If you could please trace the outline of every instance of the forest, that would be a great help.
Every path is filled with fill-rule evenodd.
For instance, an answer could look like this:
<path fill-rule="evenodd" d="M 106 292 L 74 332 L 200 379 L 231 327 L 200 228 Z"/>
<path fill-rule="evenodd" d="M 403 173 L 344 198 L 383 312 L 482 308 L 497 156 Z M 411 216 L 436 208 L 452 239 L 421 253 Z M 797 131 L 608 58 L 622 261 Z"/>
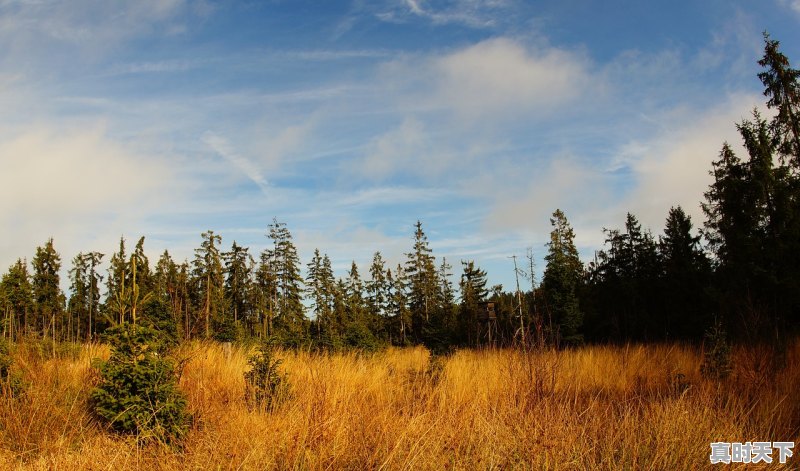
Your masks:
<path fill-rule="evenodd" d="M 346 276 L 336 278 L 330 257 L 318 248 L 304 264 L 287 225 L 275 217 L 266 229 L 267 249 L 257 255 L 234 241 L 228 249 L 217 232 L 205 231 L 192 260 L 176 261 L 166 249 L 156 261 L 145 255 L 145 236 L 132 244 L 123 237 L 114 252 L 87 251 L 63 261 L 52 238 L 7 269 L 0 283 L 0 466 L 40 469 L 175 468 L 298 469 L 452 468 L 695 469 L 708 466 L 708 444 L 722 440 L 796 440 L 800 433 L 800 340 L 800 73 L 765 32 L 760 78 L 767 108 L 736 124 L 746 155 L 738 155 L 724 142 L 710 170 L 713 180 L 700 203 L 706 220 L 694 222 L 679 205 L 669 210 L 662 233 L 655 235 L 629 213 L 616 229 L 602 228 L 606 242 L 590 261 L 581 260 L 566 213 L 554 210 L 541 283 L 536 283 L 533 253 L 514 261 L 518 277 L 516 287 L 490 286 L 487 273 L 472 260 L 451 261 L 434 255 L 421 222 L 416 221 L 404 262 L 391 267 L 378 251 L 364 274 L 354 261 Z M 67 272 L 68 292 L 63 292 L 61 274 Z"/>
<path fill-rule="evenodd" d="M 166 249 L 156 261 L 147 260 L 143 236 L 130 248 L 123 237 L 114 253 L 91 251 L 80 253 L 70 261 L 62 260 L 52 239 L 36 249 L 30 263 L 22 257 L 3 274 L 0 290 L 3 335 L 8 338 L 37 335 L 55 340 L 97 341 L 109 327 L 128 322 L 150 324 L 181 340 L 203 338 L 224 341 L 270 337 L 282 345 L 329 349 L 350 347 L 372 349 L 387 345 L 422 345 L 436 349 L 492 344 L 501 346 L 525 339 L 559 345 L 637 341 L 702 340 L 709 329 L 720 327 L 735 340 L 781 344 L 800 324 L 800 74 L 780 51 L 778 42 L 765 36 L 764 57 L 759 61 L 768 117 L 753 109 L 752 116 L 736 125 L 748 155 L 737 156 L 725 142 L 711 170 L 714 180 L 701 204 L 706 218 L 697 228 L 681 207 L 670 208 L 662 233 L 656 236 L 629 213 L 619 228 L 604 229 L 605 245 L 588 264 L 580 260 L 567 216 L 560 210 L 553 212 L 543 278 L 538 286 L 533 278 L 533 258 L 520 262 L 524 286 L 515 290 L 487 285 L 487 274 L 471 260 L 461 260 L 454 268 L 462 272 L 456 288 L 452 280 L 454 265 L 433 255 L 421 223 L 417 221 L 405 262 L 391 268 L 377 251 L 367 273 L 360 274 L 354 261 L 345 278 L 335 278 L 329 257 L 318 249 L 305 265 L 305 279 L 301 274 L 302 263 L 287 226 L 275 218 L 265 232 L 272 246 L 258 255 L 234 242 L 226 251 L 220 235 L 211 230 L 205 232 L 192 260 L 175 261 Z M 68 269 L 69 293 L 60 291 L 62 267 Z M 110 264 L 106 274 L 99 269 L 105 259 Z"/>

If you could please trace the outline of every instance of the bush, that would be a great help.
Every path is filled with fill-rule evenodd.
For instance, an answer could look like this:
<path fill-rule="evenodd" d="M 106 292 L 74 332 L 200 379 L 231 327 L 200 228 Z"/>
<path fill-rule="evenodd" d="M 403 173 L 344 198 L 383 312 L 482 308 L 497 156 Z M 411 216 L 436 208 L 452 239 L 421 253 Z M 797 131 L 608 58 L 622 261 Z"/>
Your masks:
<path fill-rule="evenodd" d="M 246 386 L 246 401 L 251 408 L 259 408 L 265 410 L 272 410 L 289 396 L 289 388 L 288 377 L 279 370 L 282 360 L 274 358 L 270 342 L 262 342 L 259 347 L 258 352 L 247 361 L 252 368 L 244 374 Z"/>
<path fill-rule="evenodd" d="M 0 394 L 9 394 L 12 396 L 19 396 L 22 392 L 22 382 L 19 376 L 13 373 L 11 368 L 13 361 L 11 354 L 9 342 L 4 338 L 0 338 Z"/>
<path fill-rule="evenodd" d="M 143 438 L 152 438 L 169 443 L 184 436 L 192 419 L 186 411 L 187 401 L 178 388 L 173 364 L 158 353 L 164 343 L 160 333 L 151 327 L 125 324 L 107 330 L 107 340 L 111 343 L 112 351 L 110 359 L 100 365 L 100 383 L 89 393 L 95 414 L 117 432 L 134 434 Z"/>
<path fill-rule="evenodd" d="M 701 373 L 704 377 L 718 380 L 726 378 L 731 373 L 731 350 L 727 340 L 726 331 L 720 322 L 716 322 L 705 334 L 704 357 L 701 366 Z"/>

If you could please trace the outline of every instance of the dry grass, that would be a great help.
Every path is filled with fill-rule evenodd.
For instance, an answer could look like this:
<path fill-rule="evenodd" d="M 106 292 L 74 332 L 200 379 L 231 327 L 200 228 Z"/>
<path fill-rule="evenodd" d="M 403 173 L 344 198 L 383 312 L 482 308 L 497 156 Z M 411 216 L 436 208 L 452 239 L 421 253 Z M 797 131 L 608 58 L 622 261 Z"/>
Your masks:
<path fill-rule="evenodd" d="M 172 449 L 105 432 L 90 416 L 85 399 L 95 379 L 90 359 L 109 355 L 106 346 L 91 345 L 53 355 L 24 344 L 14 351 L 15 366 L 28 385 L 24 397 L 0 396 L 0 469 L 568 469 L 707 469 L 710 441 L 800 441 L 800 342 L 794 343 L 787 355 L 788 368 L 772 369 L 767 349 L 736 349 L 732 378 L 720 383 L 702 379 L 698 373 L 702 355 L 696 348 L 681 346 L 590 347 L 563 352 L 461 351 L 445 359 L 430 359 L 425 349 L 393 349 L 371 356 L 348 354 L 328 356 L 305 352 L 280 352 L 292 386 L 292 398 L 273 412 L 251 412 L 244 403 L 244 377 L 249 351 L 233 348 L 229 356 L 219 345 L 198 343 L 185 344 L 176 355 L 187 359 L 180 381 L 196 420 L 183 447 Z"/>

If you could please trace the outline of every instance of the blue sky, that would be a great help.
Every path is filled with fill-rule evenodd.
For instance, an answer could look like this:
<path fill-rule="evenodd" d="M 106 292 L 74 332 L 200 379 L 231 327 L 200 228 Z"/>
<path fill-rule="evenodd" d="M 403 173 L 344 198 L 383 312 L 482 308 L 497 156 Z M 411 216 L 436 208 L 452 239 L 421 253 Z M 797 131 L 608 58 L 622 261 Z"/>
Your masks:
<path fill-rule="evenodd" d="M 563 0 L 558 2 L 381 0 L 348 2 L 167 0 L 103 1 L 0 0 L 0 226 L 0 266 L 7 267 L 18 257 L 31 257 L 36 247 L 52 236 L 66 264 L 79 251 L 113 252 L 121 234 L 133 243 L 142 234 L 152 259 L 166 247 L 180 260 L 189 257 L 207 228 L 222 234 L 225 248 L 235 240 L 257 254 L 266 246 L 265 229 L 274 216 L 289 225 L 305 264 L 316 247 L 330 255 L 340 276 L 354 259 L 364 270 L 377 249 L 395 265 L 410 248 L 414 222 L 420 218 L 437 257 L 447 256 L 457 281 L 461 259 L 472 259 L 489 272 L 490 282 L 513 288 L 512 255 L 522 256 L 532 246 L 541 268 L 552 210 L 563 208 L 574 228 L 584 262 L 603 244 L 602 227 L 619 227 L 630 210 L 658 236 L 670 206 L 680 204 L 702 225 L 699 203 L 709 182 L 708 171 L 724 140 L 739 146 L 734 124 L 763 103 L 756 62 L 762 51 L 761 31 L 768 30 L 796 66 L 800 61 L 800 2 L 796 0 L 669 2 Z"/>

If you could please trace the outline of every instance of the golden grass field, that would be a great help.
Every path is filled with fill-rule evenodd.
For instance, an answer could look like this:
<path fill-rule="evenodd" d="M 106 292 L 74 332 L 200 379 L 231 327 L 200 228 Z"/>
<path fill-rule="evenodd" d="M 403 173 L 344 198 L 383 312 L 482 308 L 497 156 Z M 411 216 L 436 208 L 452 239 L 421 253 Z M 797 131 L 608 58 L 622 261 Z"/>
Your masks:
<path fill-rule="evenodd" d="M 54 354 L 24 343 L 13 349 L 14 366 L 29 386 L 21 398 L 0 397 L 0 469 L 538 469 L 637 469 L 674 470 L 711 468 L 708 457 L 711 441 L 800 441 L 800 341 L 789 347 L 786 369 L 774 370 L 767 349 L 738 348 L 733 351 L 734 372 L 724 383 L 703 379 L 698 371 L 703 357 L 698 347 L 673 345 L 614 347 L 592 346 L 573 350 L 524 353 L 512 350 L 459 351 L 449 357 L 431 360 L 426 349 L 390 349 L 374 355 L 278 352 L 292 387 L 291 399 L 272 412 L 251 412 L 243 399 L 249 349 L 235 347 L 227 353 L 219 344 L 187 343 L 176 354 L 187 359 L 180 381 L 195 421 L 182 447 L 172 448 L 110 433 L 92 419 L 86 400 L 96 376 L 90 361 L 109 354 L 107 346 L 92 344 Z M 786 466 L 772 465 L 771 469 L 799 469 L 798 449 Z"/>

